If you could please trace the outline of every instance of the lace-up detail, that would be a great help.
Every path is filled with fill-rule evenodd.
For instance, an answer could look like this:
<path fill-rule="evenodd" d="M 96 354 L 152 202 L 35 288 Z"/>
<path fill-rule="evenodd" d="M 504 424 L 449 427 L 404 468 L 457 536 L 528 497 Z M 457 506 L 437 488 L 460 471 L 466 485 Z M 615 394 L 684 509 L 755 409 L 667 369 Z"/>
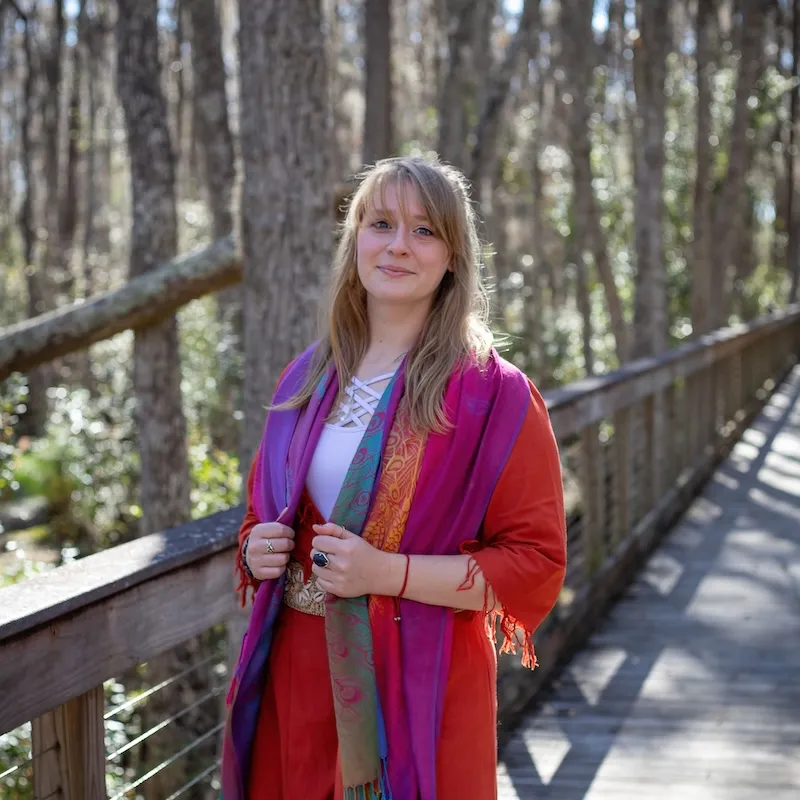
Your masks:
<path fill-rule="evenodd" d="M 383 393 L 372 388 L 373 385 L 386 381 L 393 377 L 394 371 L 371 378 L 367 381 L 362 381 L 354 376 L 345 390 L 346 399 L 338 408 L 330 426 L 340 428 L 350 428 L 365 431 Z"/>

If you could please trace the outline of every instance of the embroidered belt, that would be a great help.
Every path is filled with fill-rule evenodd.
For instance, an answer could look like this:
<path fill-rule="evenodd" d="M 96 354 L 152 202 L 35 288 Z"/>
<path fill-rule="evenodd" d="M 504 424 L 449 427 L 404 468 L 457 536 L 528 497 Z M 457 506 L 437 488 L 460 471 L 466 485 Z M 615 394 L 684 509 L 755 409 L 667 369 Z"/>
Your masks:
<path fill-rule="evenodd" d="M 300 612 L 321 617 L 325 617 L 325 591 L 320 588 L 317 582 L 317 577 L 312 573 L 308 581 L 304 583 L 304 571 L 302 566 L 298 561 L 290 560 L 286 568 L 286 582 L 284 591 L 283 602 L 289 607 Z M 454 613 L 462 613 L 464 609 L 454 609 Z"/>
<path fill-rule="evenodd" d="M 302 565 L 296 561 L 290 560 L 286 568 L 286 580 L 283 601 L 288 607 L 301 612 L 317 616 L 325 617 L 325 591 L 319 587 L 316 576 L 312 573 L 307 583 L 304 580 L 304 571 Z"/>

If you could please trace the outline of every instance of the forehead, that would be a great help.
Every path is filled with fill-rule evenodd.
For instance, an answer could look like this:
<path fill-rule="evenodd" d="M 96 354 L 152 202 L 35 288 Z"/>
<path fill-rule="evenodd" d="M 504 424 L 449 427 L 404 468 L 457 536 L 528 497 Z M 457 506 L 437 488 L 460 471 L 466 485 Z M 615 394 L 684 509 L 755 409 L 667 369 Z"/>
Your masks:
<path fill-rule="evenodd" d="M 365 209 L 366 213 L 378 211 L 389 212 L 408 218 L 427 218 L 427 214 L 417 189 L 412 182 L 395 178 L 390 178 L 377 184 L 366 198 Z"/>

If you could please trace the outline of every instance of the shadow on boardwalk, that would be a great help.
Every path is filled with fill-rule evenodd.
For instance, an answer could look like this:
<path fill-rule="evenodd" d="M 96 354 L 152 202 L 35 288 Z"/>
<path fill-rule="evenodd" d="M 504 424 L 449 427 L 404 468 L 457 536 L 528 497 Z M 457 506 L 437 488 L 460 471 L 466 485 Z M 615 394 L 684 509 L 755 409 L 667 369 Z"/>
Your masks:
<path fill-rule="evenodd" d="M 535 710 L 523 721 L 502 753 L 498 779 L 500 800 L 749 800 L 762 797 L 777 800 L 800 797 L 800 368 L 795 368 L 681 520 L 650 559 L 644 571 Z"/>

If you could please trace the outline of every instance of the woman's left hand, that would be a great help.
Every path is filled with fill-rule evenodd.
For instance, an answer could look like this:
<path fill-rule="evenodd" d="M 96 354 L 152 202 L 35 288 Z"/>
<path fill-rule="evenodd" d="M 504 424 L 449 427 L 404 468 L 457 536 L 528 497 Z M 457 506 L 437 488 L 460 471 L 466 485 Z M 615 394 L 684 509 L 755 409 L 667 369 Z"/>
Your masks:
<path fill-rule="evenodd" d="M 312 563 L 312 571 L 316 575 L 320 588 L 338 597 L 349 598 L 372 594 L 385 593 L 376 590 L 383 582 L 387 568 L 387 558 L 390 554 L 375 548 L 359 536 L 332 522 L 321 525 L 314 525 L 313 529 L 318 534 L 313 538 L 311 557 L 318 551 L 328 556 L 328 565 L 324 567 Z"/>

